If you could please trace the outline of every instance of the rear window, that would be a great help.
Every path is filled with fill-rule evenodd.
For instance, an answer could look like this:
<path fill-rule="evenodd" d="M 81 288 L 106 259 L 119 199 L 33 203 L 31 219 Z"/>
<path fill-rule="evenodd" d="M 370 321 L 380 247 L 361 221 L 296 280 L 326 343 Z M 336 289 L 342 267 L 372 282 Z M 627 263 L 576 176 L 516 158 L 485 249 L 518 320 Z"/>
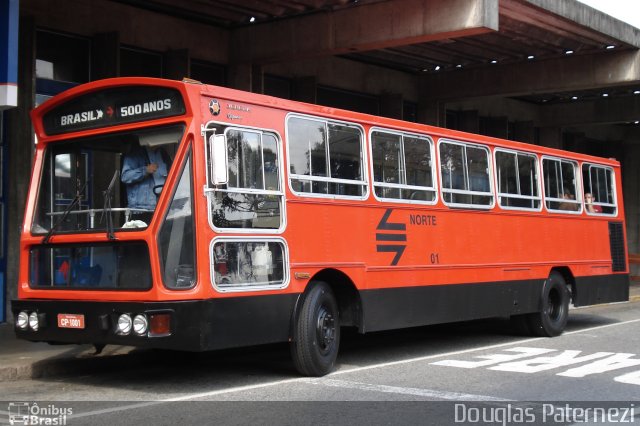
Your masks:
<path fill-rule="evenodd" d="M 617 206 L 615 194 L 613 169 L 607 167 L 586 163 L 582 165 L 582 171 L 584 190 L 584 206 L 587 214 L 601 215 L 615 215 L 617 212 Z"/>

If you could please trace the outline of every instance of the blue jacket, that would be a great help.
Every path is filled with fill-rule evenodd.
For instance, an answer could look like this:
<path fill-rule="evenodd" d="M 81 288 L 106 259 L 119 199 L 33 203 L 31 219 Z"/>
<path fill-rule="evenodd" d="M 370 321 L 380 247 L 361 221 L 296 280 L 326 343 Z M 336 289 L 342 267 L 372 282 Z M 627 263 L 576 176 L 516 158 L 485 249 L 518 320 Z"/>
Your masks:
<path fill-rule="evenodd" d="M 126 184 L 128 207 L 154 211 L 157 201 L 157 197 L 153 191 L 154 186 L 159 185 L 163 185 L 170 167 L 170 158 L 161 148 L 154 153 L 150 153 L 155 157 L 150 161 L 150 155 L 145 148 L 138 148 L 125 156 L 123 163 L 121 177 L 121 181 Z M 146 173 L 146 166 L 154 161 L 158 165 L 158 170 L 154 173 L 150 175 Z"/>

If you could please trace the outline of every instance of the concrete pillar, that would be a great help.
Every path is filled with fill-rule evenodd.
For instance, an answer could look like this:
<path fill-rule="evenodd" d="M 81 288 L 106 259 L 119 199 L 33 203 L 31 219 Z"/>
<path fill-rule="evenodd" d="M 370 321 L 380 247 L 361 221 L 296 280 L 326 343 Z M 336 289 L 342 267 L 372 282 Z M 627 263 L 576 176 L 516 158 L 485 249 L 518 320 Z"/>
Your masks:
<path fill-rule="evenodd" d="M 299 77 L 294 79 L 293 84 L 293 94 L 292 99 L 299 101 L 310 103 L 317 103 L 317 83 L 316 78 L 311 76 L 312 77 Z"/>
<path fill-rule="evenodd" d="M 420 100 L 418 104 L 417 113 L 417 119 L 418 123 L 426 124 L 435 126 L 446 127 L 446 108 L 445 103 L 437 100 Z"/>
<path fill-rule="evenodd" d="M 380 108 L 380 115 L 391 118 L 399 119 L 403 119 L 403 110 L 404 102 L 402 94 L 388 93 L 383 93 L 381 97 Z"/>
<path fill-rule="evenodd" d="M 93 37 L 91 53 L 91 80 L 97 80 L 107 78 L 115 77 L 119 76 L 120 64 L 120 49 L 119 34 L 115 32 L 97 34 Z"/>
<path fill-rule="evenodd" d="M 18 264 L 19 243 L 29 182 L 28 176 L 31 176 L 31 169 L 34 146 L 34 136 L 28 112 L 34 107 L 35 87 L 35 20 L 31 17 L 21 17 L 19 25 L 19 40 L 18 83 L 18 107 L 6 112 L 7 137 L 9 158 L 8 165 L 8 184 L 6 188 L 10 202 L 7 208 L 8 219 L 7 224 L 7 269 L 6 273 L 7 301 L 17 298 Z M 10 323 L 14 321 L 7 305 L 7 318 Z"/>
<path fill-rule="evenodd" d="M 562 140 L 562 132 L 561 128 L 557 127 L 541 127 L 539 130 L 539 144 L 542 146 L 561 149 L 563 145 Z"/>
<path fill-rule="evenodd" d="M 181 49 L 177 50 L 169 50 L 164 53 L 163 62 L 163 76 L 168 79 L 179 80 L 190 76 L 190 57 L 188 49 Z"/>
<path fill-rule="evenodd" d="M 264 94 L 264 90 L 265 86 L 264 81 L 264 71 L 262 66 L 258 65 L 253 65 L 251 68 L 251 91 L 254 93 Z"/>

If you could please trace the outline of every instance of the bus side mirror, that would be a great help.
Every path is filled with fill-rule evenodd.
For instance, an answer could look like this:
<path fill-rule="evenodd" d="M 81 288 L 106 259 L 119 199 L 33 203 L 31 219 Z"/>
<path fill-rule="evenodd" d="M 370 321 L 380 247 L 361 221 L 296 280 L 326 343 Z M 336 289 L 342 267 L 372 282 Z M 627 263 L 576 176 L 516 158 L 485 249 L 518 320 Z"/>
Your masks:
<path fill-rule="evenodd" d="M 228 182 L 227 149 L 226 136 L 221 134 L 222 135 L 213 135 L 209 138 L 209 142 L 211 158 L 211 176 L 214 185 L 226 184 Z"/>

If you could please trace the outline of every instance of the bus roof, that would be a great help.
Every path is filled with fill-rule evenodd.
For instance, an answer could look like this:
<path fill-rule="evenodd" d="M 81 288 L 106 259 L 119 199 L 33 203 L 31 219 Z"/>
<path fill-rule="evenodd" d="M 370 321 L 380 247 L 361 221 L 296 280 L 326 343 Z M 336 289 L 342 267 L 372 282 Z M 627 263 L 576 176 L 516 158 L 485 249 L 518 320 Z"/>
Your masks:
<path fill-rule="evenodd" d="M 357 123 L 369 127 L 378 126 L 400 131 L 426 135 L 437 138 L 448 138 L 484 144 L 491 146 L 532 152 L 544 155 L 565 157 L 583 161 L 589 161 L 619 167 L 619 161 L 565 150 L 498 138 L 396 119 L 378 116 L 341 109 L 296 101 L 219 86 L 203 84 L 196 81 L 187 79 L 181 81 L 144 77 L 121 77 L 95 81 L 72 88 L 48 100 L 33 110 L 31 114 L 38 139 L 60 138 L 58 133 L 54 135 L 45 131 L 43 121 L 48 114 L 69 104 L 74 100 L 88 94 L 119 88 L 138 86 L 171 88 L 177 90 L 184 99 L 184 112 L 172 115 L 173 120 L 178 116 L 186 118 L 193 117 L 196 104 L 202 95 L 216 98 L 233 99 L 237 101 L 285 111 L 319 116 Z M 104 132 L 105 126 L 86 129 L 72 130 L 64 135 L 81 131 L 85 134 Z M 108 126 L 109 131 L 122 128 L 119 124 L 137 124 L 141 121 L 134 121 Z"/>

